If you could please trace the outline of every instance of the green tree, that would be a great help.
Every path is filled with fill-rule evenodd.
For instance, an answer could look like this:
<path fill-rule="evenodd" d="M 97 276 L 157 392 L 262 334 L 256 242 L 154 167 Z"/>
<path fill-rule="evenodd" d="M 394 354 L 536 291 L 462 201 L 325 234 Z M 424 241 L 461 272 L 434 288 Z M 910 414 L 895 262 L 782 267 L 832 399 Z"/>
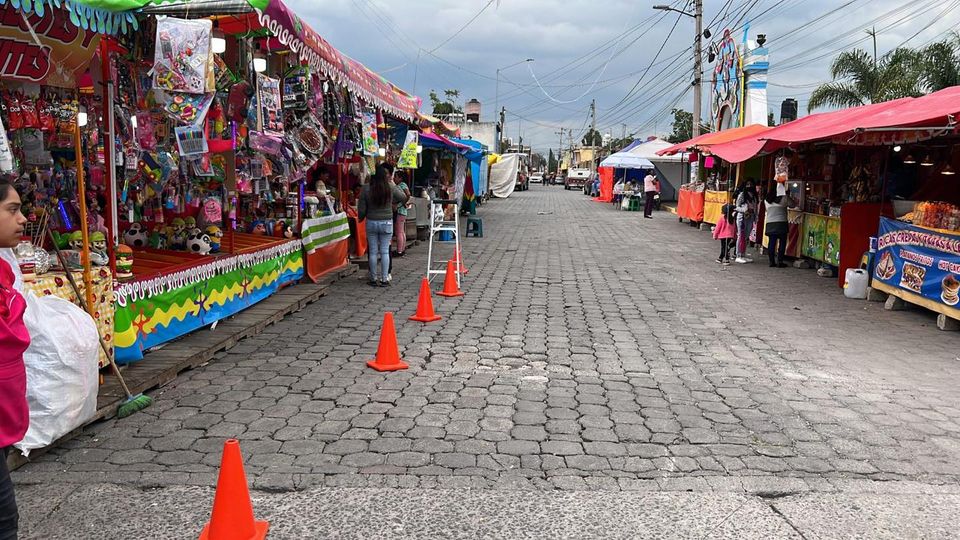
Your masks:
<path fill-rule="evenodd" d="M 960 34 L 955 31 L 948 38 L 931 44 L 916 52 L 916 68 L 920 75 L 925 91 L 933 92 L 954 86 L 960 85 Z"/>
<path fill-rule="evenodd" d="M 429 99 L 432 104 L 432 115 L 438 115 L 463 114 L 462 107 L 456 102 L 460 95 L 460 91 L 455 89 L 448 89 L 443 91 L 444 96 L 442 100 L 435 90 L 431 90 L 429 94 Z"/>
<path fill-rule="evenodd" d="M 831 76 L 835 81 L 818 86 L 811 95 L 808 105 L 809 111 L 823 107 L 850 107 L 882 102 L 900 98 L 922 95 L 922 86 L 916 52 L 907 48 L 898 48 L 879 58 L 873 57 L 861 49 L 846 51 L 837 56 L 831 66 Z"/>
<path fill-rule="evenodd" d="M 767 120 L 768 126 L 775 126 L 776 124 L 775 117 L 773 112 L 768 112 L 768 115 Z"/>
<path fill-rule="evenodd" d="M 550 147 L 548 155 L 548 166 L 547 171 L 558 171 L 558 160 L 557 160 L 553 150 Z"/>
<path fill-rule="evenodd" d="M 602 146 L 603 137 L 602 137 L 601 133 L 595 130 L 591 129 L 584 136 L 581 141 L 584 146 Z"/>
<path fill-rule="evenodd" d="M 672 125 L 672 132 L 667 139 L 668 142 L 675 144 L 686 141 L 692 138 L 692 129 L 693 117 L 692 113 L 686 111 L 681 109 L 672 109 L 671 112 L 674 118 Z"/>

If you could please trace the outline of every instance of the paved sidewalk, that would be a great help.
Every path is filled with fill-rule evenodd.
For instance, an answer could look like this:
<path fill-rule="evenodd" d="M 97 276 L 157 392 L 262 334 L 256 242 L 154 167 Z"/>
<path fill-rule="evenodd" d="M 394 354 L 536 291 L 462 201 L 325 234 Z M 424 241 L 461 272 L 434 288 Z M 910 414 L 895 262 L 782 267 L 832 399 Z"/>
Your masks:
<path fill-rule="evenodd" d="M 447 497 L 442 490 L 486 489 L 490 500 L 509 501 L 515 490 L 578 492 L 549 495 L 575 509 L 584 490 L 599 490 L 599 505 L 615 490 L 691 490 L 704 498 L 715 492 L 786 519 L 790 512 L 845 515 L 829 494 L 871 493 L 895 485 L 906 507 L 937 510 L 938 490 L 953 493 L 960 477 L 959 335 L 937 331 L 933 316 L 919 311 L 885 312 L 880 305 L 845 299 L 832 279 L 818 278 L 813 270 L 769 269 L 765 264 L 719 267 L 710 235 L 680 224 L 666 212 L 649 221 L 558 188 L 538 187 L 480 207 L 487 237 L 465 239 L 465 298 L 434 300 L 443 321 L 425 326 L 405 320 L 414 310 L 426 253 L 422 248 L 395 262 L 393 288 L 372 290 L 360 279 L 337 284 L 326 298 L 231 349 L 203 368 L 186 373 L 157 393 L 154 407 L 128 418 L 101 423 L 13 474 L 27 509 L 48 489 L 77 490 L 68 507 L 95 502 L 95 493 L 159 487 L 134 499 L 148 505 L 155 494 L 165 501 L 194 492 L 199 515 L 209 511 L 210 492 L 184 486 L 214 486 L 223 439 L 240 438 L 250 481 L 277 516 L 293 490 L 332 498 L 330 489 L 385 488 L 415 488 L 418 497 Z M 380 375 L 363 364 L 373 356 L 384 311 L 396 311 L 401 350 L 410 370 Z M 866 513 L 877 500 L 868 498 L 853 511 Z M 41 514 L 25 511 L 26 522 L 36 524 Z M 813 531 L 824 522 L 797 520 Z M 765 535 L 779 537 L 780 520 Z M 683 514 L 684 500 L 669 500 Z M 608 536 L 634 536 L 626 528 Z M 125 514 L 136 522 L 135 503 Z"/>

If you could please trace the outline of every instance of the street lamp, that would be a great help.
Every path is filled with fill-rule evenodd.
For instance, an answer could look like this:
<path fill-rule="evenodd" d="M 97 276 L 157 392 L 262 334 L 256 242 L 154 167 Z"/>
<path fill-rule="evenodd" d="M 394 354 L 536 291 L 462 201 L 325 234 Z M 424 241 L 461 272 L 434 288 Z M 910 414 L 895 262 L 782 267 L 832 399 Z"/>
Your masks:
<path fill-rule="evenodd" d="M 524 63 L 534 62 L 534 58 L 528 58 L 503 67 L 496 69 L 496 94 L 494 111 L 495 117 L 495 122 L 498 128 L 497 137 L 497 145 L 496 152 L 499 153 L 501 144 L 502 134 L 502 127 L 503 127 L 497 117 L 500 113 L 499 108 L 499 76 L 501 71 L 511 68 Z"/>
<path fill-rule="evenodd" d="M 694 0 L 694 13 L 690 13 L 667 5 L 655 5 L 652 9 L 663 11 L 671 11 L 679 13 L 686 16 L 694 18 L 695 22 L 694 67 L 694 79 L 693 83 L 694 89 L 693 121 L 692 130 L 694 138 L 700 135 L 701 103 L 701 90 L 702 68 L 701 52 L 702 38 L 705 36 L 709 39 L 710 34 L 708 29 L 705 33 L 702 29 L 702 13 L 703 11 L 702 0 Z"/>

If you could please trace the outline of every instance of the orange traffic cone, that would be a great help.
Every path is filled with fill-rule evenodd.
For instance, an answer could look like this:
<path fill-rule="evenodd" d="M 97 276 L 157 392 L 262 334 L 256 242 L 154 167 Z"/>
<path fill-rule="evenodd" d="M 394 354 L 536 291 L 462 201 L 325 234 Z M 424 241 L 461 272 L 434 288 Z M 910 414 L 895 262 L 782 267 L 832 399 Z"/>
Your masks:
<path fill-rule="evenodd" d="M 455 252 L 454 264 L 459 263 L 459 266 L 461 275 L 467 275 L 469 271 L 468 270 L 461 256 L 461 252 L 458 247 Z"/>
<path fill-rule="evenodd" d="M 379 344 L 375 360 L 366 362 L 368 366 L 378 371 L 395 371 L 409 368 L 407 364 L 401 360 L 399 354 L 397 339 L 394 324 L 393 314 L 390 311 L 384 314 L 384 321 Z"/>
<path fill-rule="evenodd" d="M 200 540 L 229 540 L 241 538 L 245 540 L 265 540 L 269 525 L 267 521 L 255 521 L 243 465 L 239 442 L 233 438 L 225 441 L 211 518 L 200 535 Z"/>
<path fill-rule="evenodd" d="M 463 296 L 464 294 L 459 288 L 456 272 L 453 260 L 449 260 L 447 266 L 443 290 L 437 294 L 446 297 L 454 297 Z"/>
<path fill-rule="evenodd" d="M 440 320 L 442 318 L 435 314 L 428 280 L 425 276 L 422 280 L 416 314 L 408 318 L 414 321 L 426 323 Z"/>

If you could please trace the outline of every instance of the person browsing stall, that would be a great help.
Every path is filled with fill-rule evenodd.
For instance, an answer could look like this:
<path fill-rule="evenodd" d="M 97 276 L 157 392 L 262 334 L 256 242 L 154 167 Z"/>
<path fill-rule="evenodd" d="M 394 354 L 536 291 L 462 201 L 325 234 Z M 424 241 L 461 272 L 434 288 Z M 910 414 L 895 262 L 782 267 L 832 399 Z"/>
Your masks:
<path fill-rule="evenodd" d="M 396 214 L 394 227 L 396 239 L 396 256 L 403 257 L 406 249 L 406 242 L 405 223 L 409 210 L 409 202 L 396 204 Z M 394 181 L 396 186 L 406 195 L 408 202 L 411 196 L 411 192 L 407 184 L 399 177 L 394 174 Z"/>
<path fill-rule="evenodd" d="M 358 207 L 358 217 L 360 221 L 367 220 L 366 229 L 368 246 L 369 280 L 370 286 L 389 287 L 390 245 L 394 230 L 393 213 L 393 204 L 405 204 L 409 198 L 393 181 L 394 167 L 388 164 L 377 165 L 376 171 L 369 184 L 364 186 L 360 196 Z M 377 266 L 378 260 L 380 265 L 379 272 Z"/>
<path fill-rule="evenodd" d="M 765 222 L 764 233 L 769 239 L 768 248 L 769 266 L 783 268 L 787 266 L 783 261 L 786 248 L 788 232 L 788 208 L 797 204 L 787 195 L 778 195 L 776 185 L 772 185 L 765 196 Z"/>
<path fill-rule="evenodd" d="M 0 258 L 0 539 L 17 539 L 19 517 L 13 485 L 6 463 L 6 457 L 10 447 L 24 438 L 29 422 L 29 411 L 26 395 L 26 373 L 23 356 L 31 341 L 23 317 L 26 307 L 26 301 L 14 287 L 15 275 L 9 263 Z M 27 221 L 21 212 L 21 199 L 11 184 L 0 180 L 0 248 L 14 248 L 19 242 Z"/>
<path fill-rule="evenodd" d="M 653 170 L 650 170 L 644 179 L 644 189 L 645 199 L 644 218 L 648 218 L 652 219 L 652 212 L 654 208 L 656 196 L 659 192 L 658 182 Z"/>
<path fill-rule="evenodd" d="M 749 237 L 756 219 L 758 204 L 758 199 L 754 179 L 748 178 L 738 190 L 735 195 L 735 201 L 737 216 L 737 231 L 736 254 L 735 262 L 739 264 L 746 264 L 754 261 L 746 254 L 749 241 Z"/>

